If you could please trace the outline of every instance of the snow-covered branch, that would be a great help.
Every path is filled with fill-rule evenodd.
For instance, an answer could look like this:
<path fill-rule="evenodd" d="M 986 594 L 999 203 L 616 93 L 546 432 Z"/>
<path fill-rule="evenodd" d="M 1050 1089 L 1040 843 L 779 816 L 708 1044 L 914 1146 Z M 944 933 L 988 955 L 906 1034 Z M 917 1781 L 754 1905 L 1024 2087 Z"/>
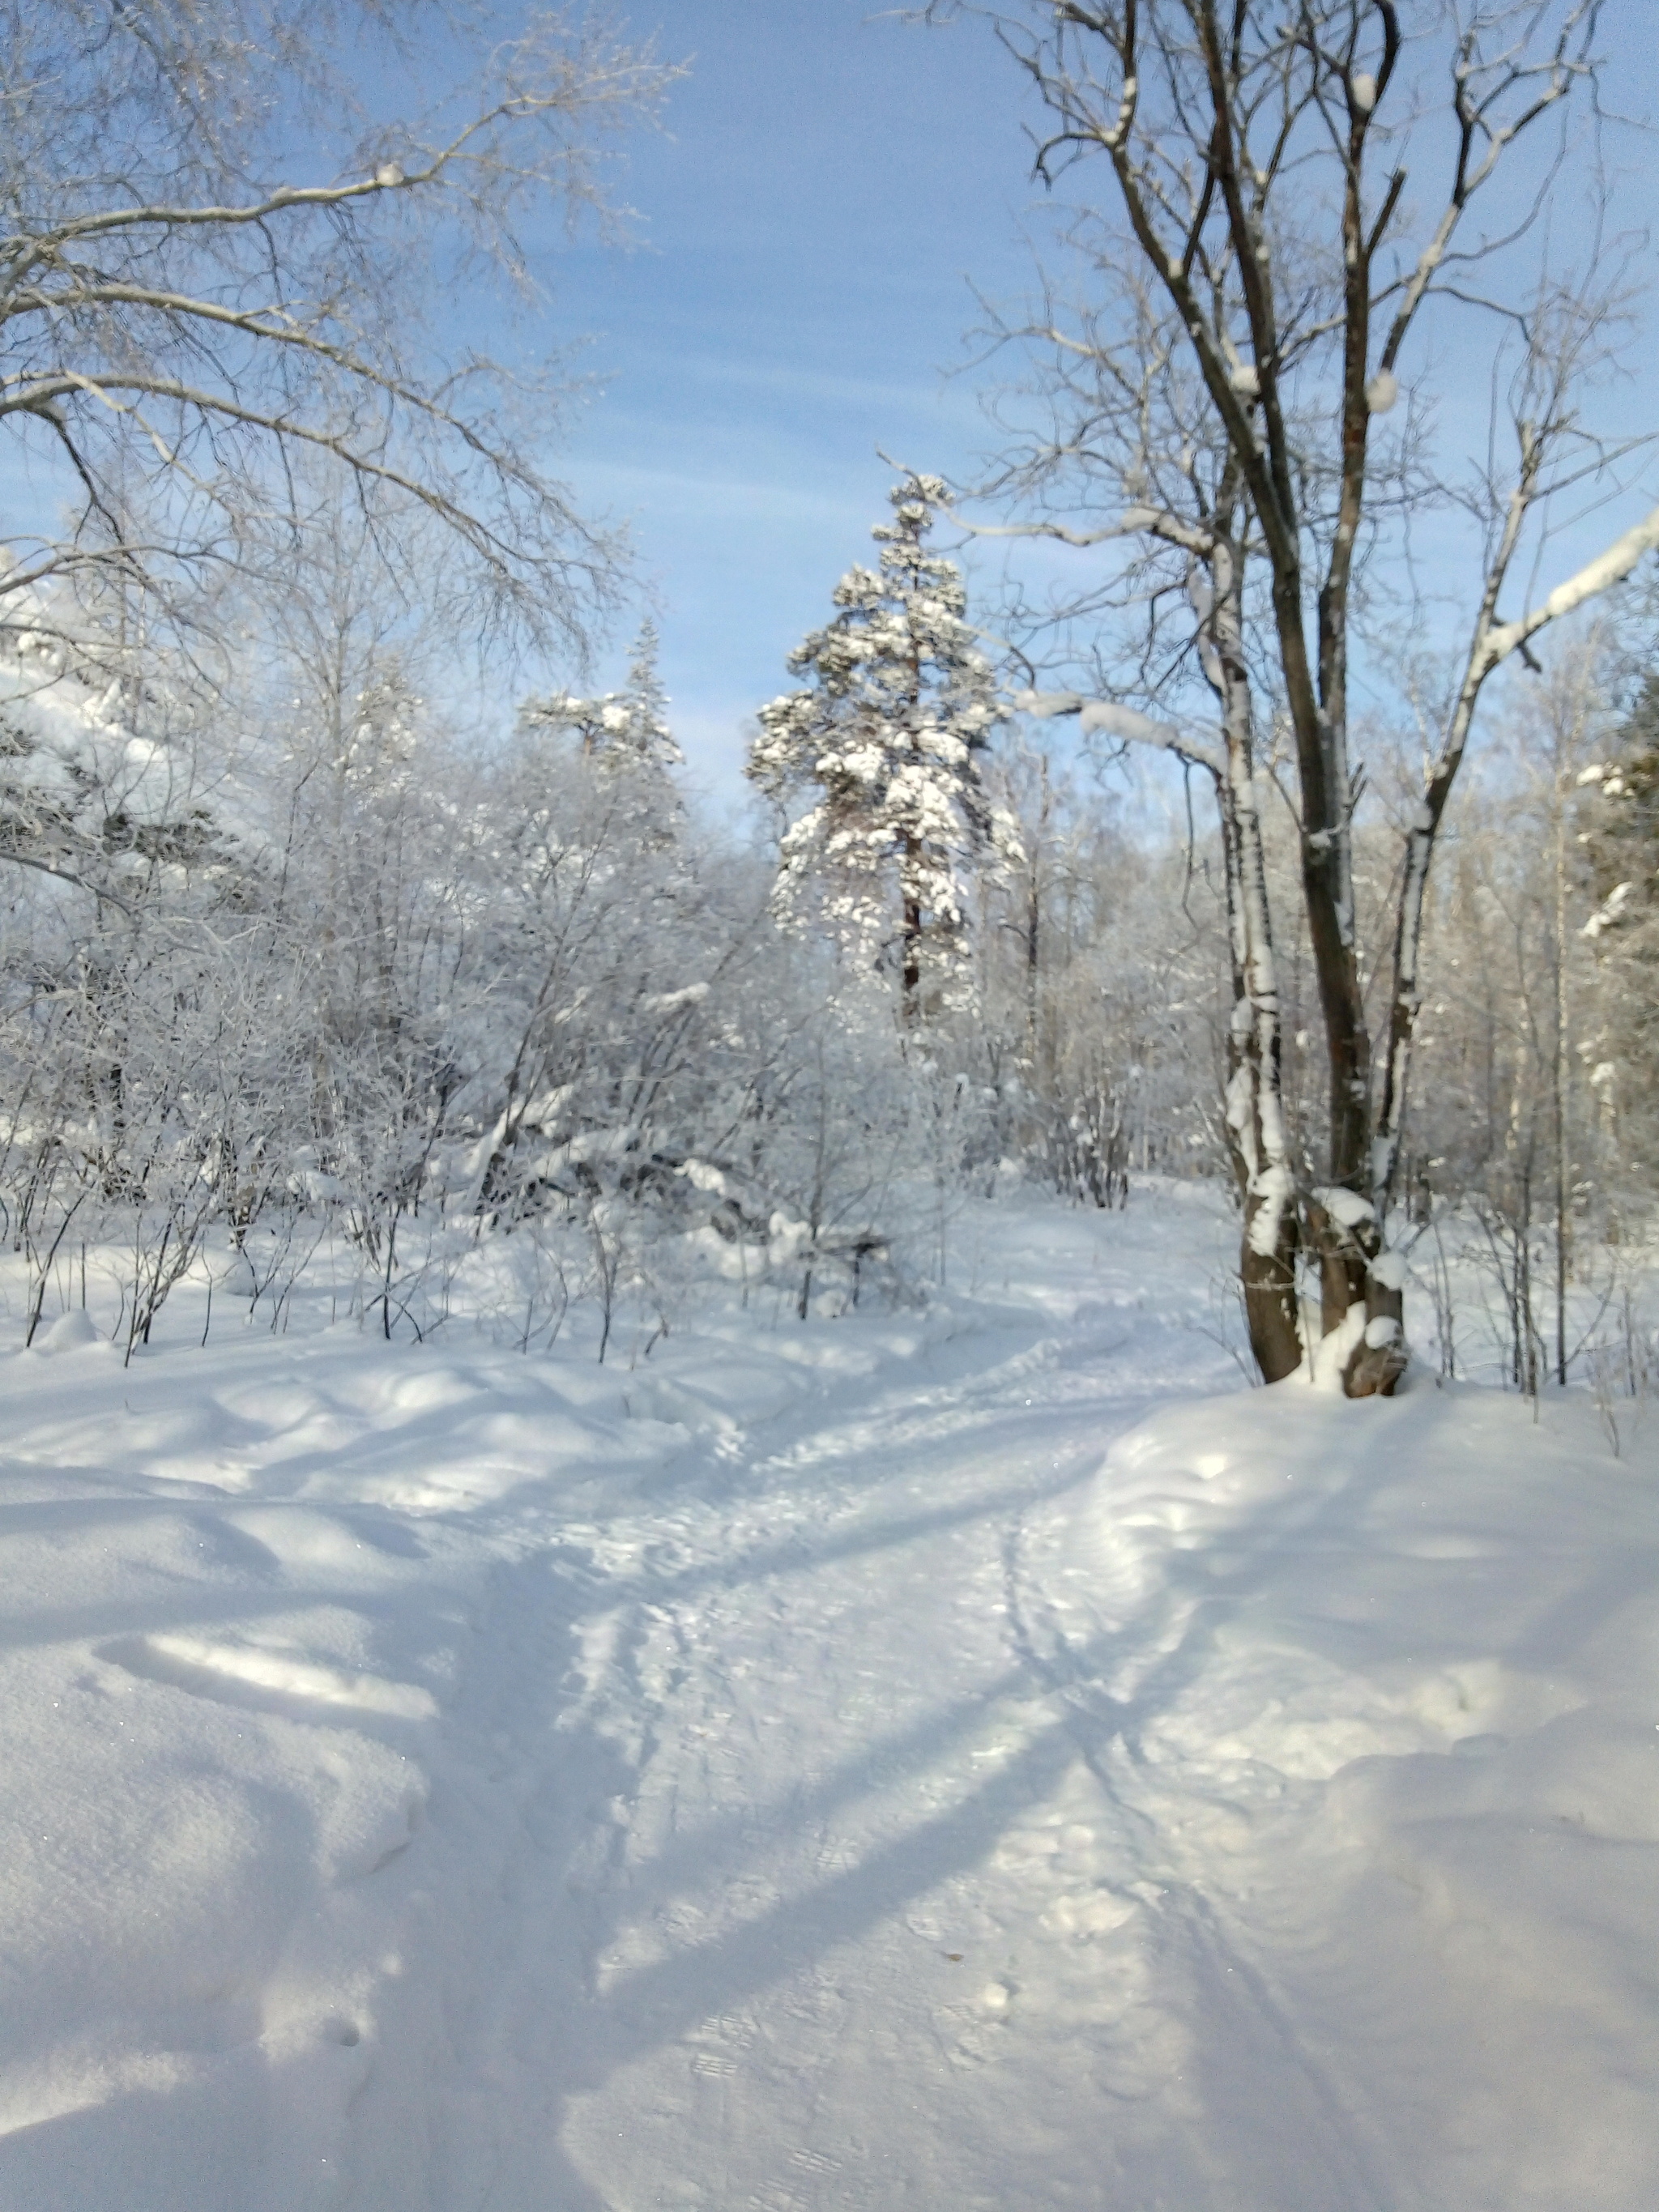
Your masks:
<path fill-rule="evenodd" d="M 1474 665 L 1482 678 L 1550 623 L 1565 617 L 1627 579 L 1646 553 L 1659 549 L 1659 506 L 1551 592 L 1539 605 L 1513 621 L 1488 627 L 1480 641 Z"/>
<path fill-rule="evenodd" d="M 1039 720 L 1076 715 L 1080 729 L 1164 750 L 1219 778 L 1224 773 L 1224 763 L 1214 748 L 1188 736 L 1175 726 L 1161 722 L 1121 702 L 1089 697 L 1075 693 L 1024 690 L 1010 695 L 1013 708 Z"/>

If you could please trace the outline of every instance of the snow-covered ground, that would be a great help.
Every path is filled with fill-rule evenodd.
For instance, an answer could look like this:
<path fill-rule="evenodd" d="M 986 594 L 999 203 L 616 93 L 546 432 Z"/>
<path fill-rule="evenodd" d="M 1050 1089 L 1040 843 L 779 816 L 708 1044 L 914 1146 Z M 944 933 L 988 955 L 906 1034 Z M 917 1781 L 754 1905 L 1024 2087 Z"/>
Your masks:
<path fill-rule="evenodd" d="M 1659 1455 L 1638 1425 L 1615 1461 L 1591 1406 L 1418 1382 L 1397 1402 L 1346 1406 L 1298 1384 L 1247 1392 L 1214 1322 L 1227 1227 L 1200 1195 L 1165 1191 L 1107 1216 L 1021 1202 L 959 1222 L 951 1291 L 923 1311 L 812 1322 L 714 1298 L 648 1356 L 627 1341 L 601 1369 L 575 1328 L 544 1358 L 452 1341 L 391 1347 L 351 1328 L 273 1336 L 216 1317 L 206 1351 L 184 1296 L 130 1368 L 73 1314 L 1 1365 L 0 2207 L 6 2212 L 556 2212 L 1164 2208 L 1169 2212 L 1648 2212 L 1659 2194 Z"/>

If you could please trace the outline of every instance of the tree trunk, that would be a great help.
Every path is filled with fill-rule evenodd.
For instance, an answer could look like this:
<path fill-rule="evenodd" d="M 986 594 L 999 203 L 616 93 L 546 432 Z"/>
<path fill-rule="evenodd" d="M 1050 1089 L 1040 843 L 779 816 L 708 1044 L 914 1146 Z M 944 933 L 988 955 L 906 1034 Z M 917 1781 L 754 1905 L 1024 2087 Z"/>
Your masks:
<path fill-rule="evenodd" d="M 1282 1024 L 1254 765 L 1253 718 L 1249 675 L 1243 646 L 1243 553 L 1218 532 L 1209 558 L 1211 602 L 1200 634 L 1204 670 L 1220 705 L 1225 754 L 1217 790 L 1222 823 L 1235 998 L 1230 1025 L 1227 1124 L 1243 1201 L 1241 1277 L 1251 1351 L 1266 1382 L 1279 1381 L 1298 1370 L 1304 1355 L 1296 1278 L 1301 1227 L 1282 1097 Z"/>

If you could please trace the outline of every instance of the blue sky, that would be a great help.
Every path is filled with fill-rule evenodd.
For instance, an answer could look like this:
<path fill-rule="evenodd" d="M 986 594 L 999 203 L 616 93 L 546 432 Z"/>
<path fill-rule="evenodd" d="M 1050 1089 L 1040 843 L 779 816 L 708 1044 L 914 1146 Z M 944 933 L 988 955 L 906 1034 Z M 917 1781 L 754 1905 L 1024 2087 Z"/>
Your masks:
<path fill-rule="evenodd" d="M 864 556 L 891 476 L 877 447 L 908 464 L 965 477 L 991 439 L 977 399 L 985 378 L 961 372 L 976 309 L 970 283 L 1004 304 L 1029 289 L 1033 262 L 1025 232 L 1042 229 L 1042 195 L 1030 181 L 1023 79 L 981 22 L 926 27 L 856 0 L 673 0 L 660 17 L 662 52 L 693 64 L 672 96 L 665 134 L 634 143 L 623 190 L 643 217 L 641 249 L 624 258 L 592 243 L 556 249 L 550 262 L 555 329 L 592 337 L 586 361 L 613 380 L 574 421 L 563 466 L 585 502 L 631 518 L 643 578 L 656 589 L 675 721 L 697 775 L 719 796 L 737 792 L 744 718 L 787 682 L 785 653 L 829 611 L 829 587 L 850 560 Z M 1652 113 L 1656 61 L 1650 0 L 1615 0 L 1606 25 L 1621 61 L 1611 90 L 1627 112 Z M 1452 331 L 1440 354 L 1438 435 L 1483 445 L 1486 386 L 1462 387 Z M 1653 220 L 1652 143 L 1615 132 L 1617 228 Z M 1600 514 L 1555 550 L 1564 570 L 1656 495 L 1650 487 L 1633 508 Z M 1440 523 L 1422 533 L 1417 556 L 1461 586 L 1466 562 Z M 1613 398 L 1624 429 L 1651 428 L 1650 388 L 1644 377 Z"/>
<path fill-rule="evenodd" d="M 969 468 L 984 429 L 971 380 L 948 378 L 976 313 L 968 276 L 1000 298 L 1024 290 L 1030 269 L 1020 222 L 1031 200 L 1018 74 L 979 24 L 931 27 L 872 16 L 862 0 L 672 0 L 660 33 L 665 56 L 693 58 L 692 75 L 675 88 L 664 137 L 635 140 L 623 189 L 644 217 L 643 248 L 626 257 L 593 244 L 560 250 L 550 270 L 555 328 L 591 337 L 586 364 L 612 373 L 609 389 L 576 416 L 562 466 L 586 502 L 631 516 L 643 574 L 659 592 L 665 674 L 682 740 L 701 776 L 722 791 L 735 791 L 744 718 L 787 684 L 786 652 L 830 611 L 830 586 L 853 559 L 865 557 L 894 473 L 877 453 L 948 473 Z"/>
<path fill-rule="evenodd" d="M 878 453 L 963 478 L 994 441 L 978 404 L 990 374 L 963 372 L 977 310 L 971 285 L 1005 306 L 1029 291 L 1034 263 L 1025 234 L 1045 228 L 1024 125 L 1036 118 L 1019 72 L 980 21 L 925 27 L 863 0 L 632 0 L 632 29 L 690 70 L 673 88 L 661 134 L 635 133 L 612 187 L 640 210 L 639 246 L 630 253 L 550 224 L 538 255 L 550 302 L 544 324 L 505 341 L 572 349 L 574 365 L 605 381 L 599 394 L 572 410 L 554 459 L 584 507 L 630 521 L 641 584 L 654 598 L 675 724 L 698 779 L 721 801 L 738 796 L 745 718 L 787 684 L 787 652 L 830 611 L 830 587 L 851 561 L 866 556 L 893 471 Z M 1613 0 L 1604 21 L 1619 66 L 1608 89 L 1626 110 L 1651 115 L 1659 105 L 1656 0 Z M 1478 447 L 1486 412 L 1484 374 L 1461 383 L 1456 350 L 1439 350 L 1437 436 Z M 1617 228 L 1659 223 L 1654 141 L 1618 136 Z M 48 501 L 52 472 L 26 469 L 14 441 L 0 453 L 0 489 L 15 513 Z M 1416 553 L 1462 587 L 1468 565 L 1443 518 L 1423 529 Z M 1613 398 L 1623 428 L 1653 428 L 1652 383 L 1640 373 Z M 1629 514 L 1600 514 L 1560 549 L 1559 574 Z M 620 681 L 632 627 L 624 623 L 594 674 L 600 684 Z M 489 312 L 482 300 L 453 303 L 457 334 Z M 496 19 L 507 27 L 520 0 L 500 0 Z M 1004 556 L 987 547 L 981 567 L 988 579 Z"/>
<path fill-rule="evenodd" d="M 631 252 L 552 219 L 535 242 L 546 317 L 498 327 L 499 294 L 456 299 L 434 325 L 439 343 L 513 356 L 556 348 L 599 391 L 571 409 L 549 458 L 586 509 L 630 522 L 641 586 L 654 602 L 676 726 L 698 779 L 723 800 L 742 793 L 743 720 L 787 684 L 787 651 L 829 612 L 831 584 L 853 559 L 866 556 L 893 472 L 875 449 L 948 474 L 969 467 L 981 426 L 973 389 L 947 378 L 975 313 L 968 272 L 999 298 L 1020 290 L 1028 276 L 1019 214 L 1030 203 L 1018 75 L 978 23 L 930 28 L 876 15 L 865 0 L 620 0 L 629 36 L 654 36 L 662 58 L 691 64 L 672 91 L 661 131 L 632 131 L 608 189 L 640 212 Z M 46 528 L 68 488 L 51 441 L 11 437 L 0 444 L 0 493 L 13 520 Z M 372 106 L 420 105 L 459 57 L 442 46 L 378 82 Z M 624 622 L 593 674 L 598 684 L 620 682 L 632 634 Z M 485 0 L 490 20 L 505 33 L 520 15 L 520 0 Z"/>

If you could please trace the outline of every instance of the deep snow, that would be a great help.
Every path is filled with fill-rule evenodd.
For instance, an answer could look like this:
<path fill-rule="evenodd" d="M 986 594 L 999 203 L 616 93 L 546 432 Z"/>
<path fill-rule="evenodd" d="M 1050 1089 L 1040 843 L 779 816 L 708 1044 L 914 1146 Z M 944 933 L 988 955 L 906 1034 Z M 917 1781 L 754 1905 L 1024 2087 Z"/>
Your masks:
<path fill-rule="evenodd" d="M 125 1368 L 70 1314 L 36 1351 L 2 1358 L 0 2207 L 6 2212 L 647 2211 L 647 2208 L 1169 2208 L 1169 2212 L 1587 2212 L 1659 2203 L 1659 1539 L 1651 1439 L 1613 1459 L 1590 1407 L 1418 1382 L 1400 1401 L 1349 1406 L 1299 1384 L 1245 1392 L 1212 1326 L 1224 1224 L 1200 1196 L 1166 1191 L 1108 1216 L 1026 1203 L 978 1210 L 957 1227 L 957 1288 L 922 1313 L 812 1322 L 715 1300 L 647 1358 L 386 1346 L 344 1328 L 279 1338 L 216 1322 L 206 1352 L 176 1334 Z"/>

